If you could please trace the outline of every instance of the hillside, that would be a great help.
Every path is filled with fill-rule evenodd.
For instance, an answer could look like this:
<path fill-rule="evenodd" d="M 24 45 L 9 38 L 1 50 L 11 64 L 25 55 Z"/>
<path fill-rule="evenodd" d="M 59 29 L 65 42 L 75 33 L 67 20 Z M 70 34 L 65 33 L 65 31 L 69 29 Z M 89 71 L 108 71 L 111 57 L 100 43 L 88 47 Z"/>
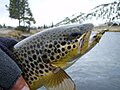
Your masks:
<path fill-rule="evenodd" d="M 115 1 L 111 3 L 104 4 L 97 6 L 94 8 L 88 13 L 80 13 L 82 12 L 75 14 L 74 14 L 69 17 L 67 17 L 55 24 L 54 26 L 65 25 L 65 24 L 78 23 L 90 22 L 97 21 L 100 23 L 100 21 L 102 21 L 101 24 L 109 23 L 113 22 L 111 23 L 115 23 L 119 24 L 120 18 L 120 1 Z"/>

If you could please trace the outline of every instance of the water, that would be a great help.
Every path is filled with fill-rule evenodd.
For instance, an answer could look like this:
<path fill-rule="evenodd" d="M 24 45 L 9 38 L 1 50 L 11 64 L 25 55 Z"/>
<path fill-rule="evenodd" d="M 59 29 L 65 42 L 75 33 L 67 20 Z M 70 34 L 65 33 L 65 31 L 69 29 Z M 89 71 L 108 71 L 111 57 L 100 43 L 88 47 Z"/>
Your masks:
<path fill-rule="evenodd" d="M 109 33 L 105 33 L 105 34 L 102 38 L 98 45 L 97 45 L 89 52 L 77 61 L 76 63 L 66 70 L 66 71 L 69 75 L 74 81 L 76 85 L 77 89 L 78 90 L 120 90 L 120 33 L 116 32 L 111 32 Z M 42 88 L 38 90 L 43 90 L 43 88 Z"/>

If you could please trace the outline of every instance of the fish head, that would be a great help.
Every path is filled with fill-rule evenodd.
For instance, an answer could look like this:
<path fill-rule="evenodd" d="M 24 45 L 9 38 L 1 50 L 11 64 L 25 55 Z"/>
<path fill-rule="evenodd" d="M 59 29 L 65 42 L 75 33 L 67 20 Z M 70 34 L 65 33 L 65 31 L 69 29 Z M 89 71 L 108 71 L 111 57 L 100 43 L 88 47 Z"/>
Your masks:
<path fill-rule="evenodd" d="M 51 60 L 51 63 L 57 66 L 64 68 L 68 67 L 72 64 L 86 52 L 88 48 L 89 39 L 91 34 L 91 32 L 94 26 L 92 25 L 94 24 L 89 23 L 88 24 L 84 24 L 80 25 L 82 24 L 70 25 L 61 27 L 53 29 L 53 32 L 51 29 L 52 35 L 50 32 L 49 34 L 51 38 L 51 42 L 49 41 L 52 45 L 54 47 L 50 50 L 52 51 L 53 49 L 54 55 L 51 56 L 51 59 L 54 59 L 53 61 Z"/>

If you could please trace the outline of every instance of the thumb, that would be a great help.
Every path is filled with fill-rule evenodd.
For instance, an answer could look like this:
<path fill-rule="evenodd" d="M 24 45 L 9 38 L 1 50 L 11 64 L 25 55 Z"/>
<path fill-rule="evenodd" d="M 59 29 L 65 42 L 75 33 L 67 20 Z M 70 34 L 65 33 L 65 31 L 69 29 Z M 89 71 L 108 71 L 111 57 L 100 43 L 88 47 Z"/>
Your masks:
<path fill-rule="evenodd" d="M 27 84 L 21 75 L 13 86 L 11 90 L 30 90 Z"/>

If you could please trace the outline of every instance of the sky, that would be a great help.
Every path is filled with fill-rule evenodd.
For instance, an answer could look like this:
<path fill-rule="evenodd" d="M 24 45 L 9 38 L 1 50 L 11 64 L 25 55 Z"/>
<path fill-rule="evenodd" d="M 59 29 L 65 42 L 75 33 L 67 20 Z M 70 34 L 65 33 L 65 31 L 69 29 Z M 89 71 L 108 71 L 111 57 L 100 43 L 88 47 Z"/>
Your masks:
<path fill-rule="evenodd" d="M 58 22 L 65 18 L 66 17 L 68 17 L 76 13 L 82 12 L 85 13 L 89 12 L 90 10 L 96 6 L 101 4 L 113 2 L 115 0 L 28 0 L 29 4 L 29 6 L 33 14 L 34 19 L 35 17 L 36 23 L 36 24 L 32 26 L 41 26 L 45 24 L 48 25 L 52 24 L 53 21 L 53 24 Z M 18 20 L 16 20 L 9 18 L 9 13 L 6 8 L 5 5 L 9 5 L 9 0 L 0 0 L 0 24 L 2 24 L 3 26 L 4 22 L 6 26 L 17 26 L 18 24 Z"/>

